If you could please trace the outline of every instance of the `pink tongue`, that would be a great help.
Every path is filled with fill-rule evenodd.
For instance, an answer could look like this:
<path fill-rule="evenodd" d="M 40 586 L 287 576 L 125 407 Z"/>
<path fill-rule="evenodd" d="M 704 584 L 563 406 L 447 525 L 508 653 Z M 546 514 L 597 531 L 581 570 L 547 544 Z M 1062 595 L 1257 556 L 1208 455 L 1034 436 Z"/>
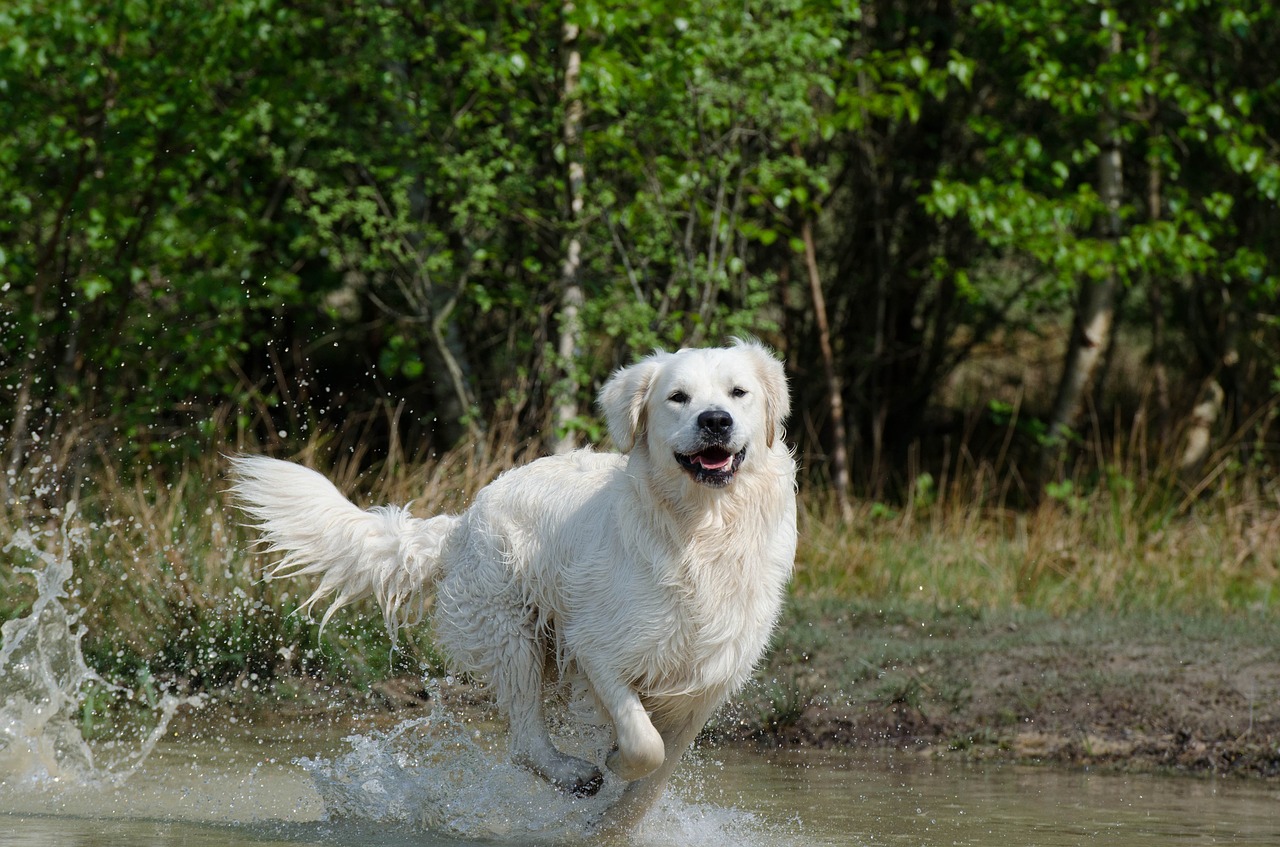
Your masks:
<path fill-rule="evenodd" d="M 721 460 L 713 460 L 709 459 L 705 456 L 700 454 L 694 457 L 696 462 L 706 469 L 713 470 L 717 470 L 725 468 L 730 464 L 732 457 L 727 455 Z"/>

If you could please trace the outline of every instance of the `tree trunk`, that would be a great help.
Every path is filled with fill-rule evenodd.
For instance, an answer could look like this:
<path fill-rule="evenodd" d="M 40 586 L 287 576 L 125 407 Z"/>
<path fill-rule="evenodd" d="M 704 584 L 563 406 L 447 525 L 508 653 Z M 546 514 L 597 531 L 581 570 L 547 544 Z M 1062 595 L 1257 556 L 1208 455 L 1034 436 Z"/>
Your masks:
<path fill-rule="evenodd" d="M 477 401 L 471 383 L 471 372 L 466 349 L 452 315 L 458 300 L 458 293 L 443 297 L 433 291 L 436 296 L 431 310 L 430 335 L 434 354 L 447 377 L 448 388 L 441 387 L 435 394 L 442 405 L 443 418 L 451 423 L 450 443 L 456 443 L 461 437 L 459 430 L 470 439 L 475 449 L 483 453 L 486 447 L 485 426 L 476 413 Z"/>
<path fill-rule="evenodd" d="M 1111 341 L 1118 281 L 1116 271 L 1113 267 L 1097 279 L 1086 279 L 1081 284 L 1074 323 L 1054 404 L 1048 423 L 1046 440 L 1041 453 L 1040 487 L 1047 482 L 1081 416 L 1085 402 Z M 1102 218 L 1100 238 L 1113 241 L 1120 236 L 1120 208 L 1123 191 L 1121 142 L 1116 115 L 1107 105 L 1101 119 L 1101 152 L 1099 158 L 1099 194 L 1107 210 Z M 1113 30 L 1109 48 L 1112 57 L 1120 52 L 1120 33 Z"/>
<path fill-rule="evenodd" d="M 802 225 L 802 232 L 811 298 L 818 330 L 820 347 L 825 375 L 832 428 L 832 478 L 838 506 L 843 520 L 847 523 L 852 522 L 853 512 L 850 497 L 850 476 L 847 449 L 847 434 L 842 395 L 842 387 L 835 364 L 825 303 L 825 297 L 822 291 L 815 246 L 810 219 L 806 217 Z"/>
<path fill-rule="evenodd" d="M 869 273 L 873 275 L 875 295 L 871 309 L 873 313 L 873 336 L 867 395 L 871 405 L 870 426 L 871 453 L 869 474 L 873 496 L 878 498 L 882 495 L 886 469 L 885 454 L 885 438 L 891 402 L 891 387 L 885 377 L 890 372 L 887 356 L 890 321 L 890 279 L 888 267 L 890 251 L 884 223 L 890 214 L 884 195 L 882 174 L 878 163 L 882 157 L 869 133 L 862 133 L 860 141 L 870 187 L 870 225 L 873 233 L 874 255 Z M 859 90 L 865 104 L 871 100 L 872 83 L 865 72 L 859 71 L 857 78 Z M 874 12 L 864 13 L 863 32 L 868 33 L 877 27 L 878 22 Z M 864 107 L 863 121 L 870 126 L 870 118 Z"/>
<path fill-rule="evenodd" d="M 564 19 L 562 35 L 566 56 L 563 97 L 565 108 L 563 139 L 568 170 L 568 220 L 570 232 L 562 265 L 557 353 L 561 376 L 555 387 L 555 406 L 552 445 L 555 453 L 564 453 L 576 448 L 577 434 L 574 426 L 579 415 L 577 374 L 582 331 L 580 312 L 585 301 L 580 279 L 581 257 L 580 220 L 584 202 L 585 173 L 580 150 L 580 137 L 583 107 L 579 94 L 581 59 L 578 43 L 579 27 L 572 20 L 574 4 L 566 1 L 563 8 Z"/>
<path fill-rule="evenodd" d="M 1213 426 L 1223 412 L 1225 394 L 1217 380 L 1210 378 L 1202 387 L 1199 397 L 1189 417 L 1178 465 L 1180 473 L 1187 476 L 1199 470 L 1208 456 L 1212 445 Z"/>
<path fill-rule="evenodd" d="M 1166 363 L 1165 314 L 1163 279 L 1158 279 L 1153 275 L 1148 275 L 1147 282 L 1148 300 L 1151 318 L 1152 343 L 1152 366 L 1156 407 L 1158 415 L 1158 424 L 1161 429 L 1166 425 L 1171 408 L 1170 391 Z M 1157 154 L 1153 153 L 1149 156 L 1147 195 L 1148 217 L 1151 222 L 1160 220 L 1162 207 L 1162 167 Z"/>
<path fill-rule="evenodd" d="M 1157 414 L 1157 431 L 1162 438 L 1171 413 L 1171 400 L 1166 362 L 1164 280 L 1149 274 L 1146 281 L 1152 333 L 1151 351 L 1153 384 Z M 1152 223 L 1161 220 L 1163 201 L 1163 164 L 1157 139 L 1164 133 L 1160 121 L 1156 120 L 1150 124 L 1147 164 L 1147 205 L 1148 221 Z M 1153 67 L 1160 63 L 1160 43 L 1156 34 L 1149 35 L 1148 49 Z M 1157 105 L 1154 101 L 1150 107 L 1153 114 L 1157 113 Z"/>

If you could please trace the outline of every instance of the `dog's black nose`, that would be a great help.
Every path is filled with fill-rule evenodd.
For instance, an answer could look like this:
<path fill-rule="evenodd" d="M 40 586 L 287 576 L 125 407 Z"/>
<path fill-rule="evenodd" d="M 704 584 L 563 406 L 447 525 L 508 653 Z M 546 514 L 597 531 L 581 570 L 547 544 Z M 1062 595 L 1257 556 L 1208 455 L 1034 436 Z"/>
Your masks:
<path fill-rule="evenodd" d="M 732 429 L 733 419 L 727 411 L 721 410 L 710 410 L 700 413 L 697 419 L 698 426 L 710 436 L 722 438 L 726 438 Z"/>

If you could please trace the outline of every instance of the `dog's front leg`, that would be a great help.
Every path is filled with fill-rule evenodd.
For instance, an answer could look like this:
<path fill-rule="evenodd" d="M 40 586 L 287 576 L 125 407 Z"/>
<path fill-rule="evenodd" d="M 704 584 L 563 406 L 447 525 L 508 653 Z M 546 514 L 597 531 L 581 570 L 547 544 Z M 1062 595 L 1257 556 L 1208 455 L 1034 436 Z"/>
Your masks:
<path fill-rule="evenodd" d="M 584 670 L 600 702 L 610 717 L 615 729 L 617 748 L 608 755 L 606 762 L 608 769 L 629 782 L 642 778 L 656 771 L 663 763 L 665 755 L 663 738 L 654 726 L 638 695 L 628 685 L 615 675 L 603 670 L 585 666 Z"/>
<path fill-rule="evenodd" d="M 596 766 L 584 760 L 562 753 L 555 748 L 546 730 L 540 711 L 529 708 L 519 708 L 511 713 L 511 756 L 514 763 L 533 771 L 561 790 L 574 796 L 585 797 L 594 796 L 602 785 L 602 774 Z"/>
<path fill-rule="evenodd" d="M 660 733 L 665 740 L 665 757 L 660 767 L 642 779 L 629 783 L 616 803 L 607 810 L 597 825 L 597 833 L 625 832 L 633 829 L 660 797 L 671 775 L 678 765 L 683 754 L 692 744 L 720 701 L 719 696 L 689 699 L 682 707 L 659 717 Z"/>
<path fill-rule="evenodd" d="M 519 633 L 505 642 L 500 653 L 501 661 L 493 663 L 488 670 L 498 704 L 510 721 L 510 754 L 514 762 L 535 772 L 563 791 L 578 797 L 593 796 L 604 782 L 600 771 L 593 763 L 563 753 L 555 748 L 548 732 L 542 708 L 544 650 L 537 639 L 524 633 Z"/>

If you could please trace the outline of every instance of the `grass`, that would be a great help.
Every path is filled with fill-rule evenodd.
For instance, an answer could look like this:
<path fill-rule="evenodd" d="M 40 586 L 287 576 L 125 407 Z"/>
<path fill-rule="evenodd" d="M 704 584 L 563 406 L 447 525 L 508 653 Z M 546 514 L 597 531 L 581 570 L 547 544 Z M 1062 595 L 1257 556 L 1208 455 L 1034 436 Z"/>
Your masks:
<path fill-rule="evenodd" d="M 7 567 L 0 568 L 0 621 L 25 614 L 35 597 L 34 580 L 19 569 L 34 566 L 38 551 L 71 558 L 77 575 L 68 589 L 87 632 L 82 644 L 89 664 L 109 679 L 131 686 L 158 676 L 194 691 L 253 686 L 266 679 L 303 673 L 362 686 L 391 674 L 438 672 L 444 665 L 424 633 L 404 633 L 394 650 L 372 603 L 359 604 L 320 633 L 314 623 L 294 613 L 307 594 L 307 586 L 293 581 L 263 581 L 264 558 L 254 551 L 254 534 L 243 526 L 229 496 L 223 456 L 215 452 L 199 463 L 176 469 L 161 483 L 142 473 L 124 479 L 105 461 L 100 476 L 78 487 L 75 501 L 64 501 L 59 487 L 34 466 L 0 514 L 0 547 L 6 550 Z M 439 461 L 384 466 L 362 478 L 356 471 L 361 457 L 348 454 L 336 460 L 312 443 L 300 458 L 327 468 L 340 486 L 361 504 L 414 501 L 419 513 L 457 508 L 512 458 L 507 456 L 475 463 L 456 453 Z M 31 542 L 18 540 L 25 530 Z"/>
<path fill-rule="evenodd" d="M 1280 510 L 1275 491 L 1249 479 L 1234 489 L 1186 502 L 1179 487 L 1163 481 L 1161 491 L 1141 491 L 1130 483 L 1075 488 L 1069 499 L 1054 500 L 1029 510 L 1002 509 L 959 489 L 891 510 L 878 503 L 860 503 L 851 526 L 842 525 L 830 503 L 808 499 L 802 508 L 802 543 L 793 590 L 799 595 L 910 599 L 937 607 L 1034 608 L 1061 615 L 1099 608 L 1117 611 L 1169 609 L 1217 613 L 1275 607 L 1280 601 L 1276 586 L 1280 571 Z"/>
<path fill-rule="evenodd" d="M 936 483 L 926 474 L 919 475 L 902 504 L 860 502 L 852 524 L 841 523 L 833 503 L 819 493 L 801 490 L 801 541 L 792 591 L 800 607 L 833 618 L 852 613 L 919 618 L 918 609 L 933 609 L 936 626 L 996 611 L 1064 616 L 1094 611 L 1228 615 L 1274 609 L 1280 565 L 1280 508 L 1276 486 L 1244 471 L 1216 472 L 1213 487 L 1108 471 L 1058 489 L 1058 497 L 1030 511 L 1003 507 L 993 471 L 974 468 Z M 390 674 L 437 673 L 443 665 L 424 632 L 402 634 L 403 642 L 394 651 L 370 603 L 340 614 L 323 633 L 295 612 L 308 587 L 293 581 L 263 582 L 263 561 L 228 498 L 223 456 L 214 450 L 197 462 L 161 473 L 150 469 L 123 475 L 109 460 L 100 462 L 101 472 L 79 487 L 73 514 L 50 473 L 33 464 L 17 482 L 16 495 L 0 511 L 0 542 L 9 565 L 0 568 L 0 621 L 24 614 L 34 597 L 31 579 L 15 570 L 34 558 L 14 541 L 21 529 L 33 533 L 38 545 L 74 559 L 73 601 L 83 612 L 85 653 L 91 665 L 110 680 L 137 687 L 157 678 L 193 690 L 248 689 L 267 679 L 307 675 L 364 687 Z M 296 458 L 319 467 L 360 504 L 412 501 L 418 515 L 463 509 L 478 489 L 504 469 L 524 459 L 499 436 L 490 445 L 407 461 L 398 450 L 379 465 L 349 451 L 335 455 L 314 441 Z M 802 707 L 794 680 L 787 679 L 775 711 L 792 714 Z M 885 681 L 908 701 L 922 695 L 911 678 Z"/>

